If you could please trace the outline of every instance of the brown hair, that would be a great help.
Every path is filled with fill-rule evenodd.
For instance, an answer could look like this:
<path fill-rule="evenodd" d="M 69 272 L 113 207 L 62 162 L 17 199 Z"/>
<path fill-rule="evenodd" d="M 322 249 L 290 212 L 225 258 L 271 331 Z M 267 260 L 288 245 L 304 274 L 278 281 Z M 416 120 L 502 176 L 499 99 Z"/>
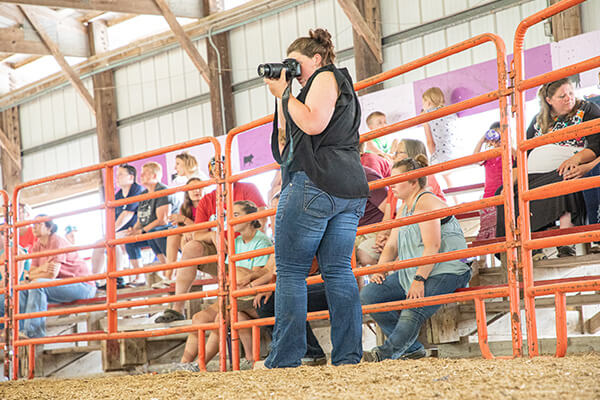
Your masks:
<path fill-rule="evenodd" d="M 193 202 L 189 194 L 189 191 L 186 191 L 185 193 L 183 202 L 180 208 L 180 214 L 188 218 L 193 219 L 193 209 L 194 207 Z M 186 186 L 195 181 L 202 182 L 201 178 L 193 177 L 186 182 Z M 179 226 L 184 226 L 184 224 L 180 222 Z"/>
<path fill-rule="evenodd" d="M 572 84 L 568 77 L 556 81 L 547 83 L 541 86 L 538 92 L 538 96 L 540 103 L 540 111 L 536 117 L 536 121 L 542 133 L 543 134 L 547 133 L 550 129 L 553 123 L 553 119 L 551 115 L 551 107 L 545 98 L 551 98 L 562 85 L 567 84 Z M 566 119 L 571 118 L 576 113 L 582 102 L 581 100 L 577 99 L 575 105 L 571 111 L 567 114 Z"/>
<path fill-rule="evenodd" d="M 429 164 L 427 157 L 423 154 L 419 154 L 412 158 L 408 158 L 398 161 L 394 164 L 392 169 L 395 169 L 403 167 L 406 168 L 404 172 L 408 172 L 417 169 L 423 168 L 428 166 Z M 424 176 L 417 179 L 419 186 L 421 189 L 427 186 L 427 176 Z M 410 181 L 414 183 L 414 180 Z"/>
<path fill-rule="evenodd" d="M 424 92 L 422 96 L 422 99 L 427 100 L 431 103 L 437 107 L 440 107 L 445 105 L 445 99 L 444 95 L 442 91 L 439 87 L 431 87 Z"/>
<path fill-rule="evenodd" d="M 426 159 L 427 150 L 423 142 L 419 140 L 413 139 L 402 139 L 400 142 L 404 144 L 405 150 L 407 157 L 412 158 L 416 158 L 420 154 L 425 155 Z"/>
<path fill-rule="evenodd" d="M 258 208 L 256 206 L 254 202 L 247 200 L 242 200 L 234 202 L 234 205 L 236 205 L 240 206 L 246 215 L 258 212 Z M 257 229 L 261 228 L 261 224 L 258 220 L 254 220 L 250 222 L 251 227 Z"/>
<path fill-rule="evenodd" d="M 177 155 L 176 154 L 176 159 L 180 159 L 183 163 L 185 168 L 189 173 L 194 174 L 196 173 L 198 168 L 198 164 L 196 158 L 192 155 L 187 152 L 183 152 Z"/>
<path fill-rule="evenodd" d="M 314 30 L 309 30 L 309 37 L 302 37 L 298 38 L 291 43 L 287 49 L 287 54 L 296 51 L 307 57 L 312 58 L 315 54 L 319 54 L 322 59 L 322 65 L 332 64 L 335 60 L 334 46 L 331 38 L 331 34 L 326 29 L 318 28 Z"/>

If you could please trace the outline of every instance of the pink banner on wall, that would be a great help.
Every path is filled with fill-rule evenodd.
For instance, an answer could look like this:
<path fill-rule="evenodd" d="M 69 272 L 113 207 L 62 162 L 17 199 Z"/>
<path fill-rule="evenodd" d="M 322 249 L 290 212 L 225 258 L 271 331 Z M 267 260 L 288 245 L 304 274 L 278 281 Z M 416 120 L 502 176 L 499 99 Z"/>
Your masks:
<path fill-rule="evenodd" d="M 422 94 L 431 87 L 439 87 L 444 93 L 447 105 L 457 103 L 498 89 L 497 64 L 496 59 L 485 62 L 414 82 L 415 112 L 419 114 L 422 108 Z M 529 78 L 552 70 L 552 63 L 550 45 L 546 44 L 525 51 L 525 77 Z M 495 101 L 457 113 L 461 117 L 471 115 L 498 108 L 498 102 Z M 535 98 L 537 91 L 537 87 L 526 91 L 526 100 L 531 100 Z M 508 55 L 507 66 L 512 62 L 513 56 Z"/>
<path fill-rule="evenodd" d="M 270 142 L 271 144 L 272 123 L 266 124 L 250 130 L 237 136 L 239 155 L 239 166 L 241 171 L 255 168 L 272 163 L 275 161 L 272 155 Z"/>

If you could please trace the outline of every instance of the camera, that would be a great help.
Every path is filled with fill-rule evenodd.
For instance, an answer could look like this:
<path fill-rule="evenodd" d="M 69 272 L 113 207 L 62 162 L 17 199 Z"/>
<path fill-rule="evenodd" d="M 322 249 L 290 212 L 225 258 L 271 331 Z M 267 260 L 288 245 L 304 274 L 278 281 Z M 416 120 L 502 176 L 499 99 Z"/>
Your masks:
<path fill-rule="evenodd" d="M 260 64 L 257 69 L 258 76 L 264 78 L 275 79 L 279 79 L 282 69 L 285 69 L 286 73 L 286 80 L 290 80 L 301 75 L 301 67 L 297 60 L 292 58 L 288 58 L 279 63 L 270 63 Z"/>

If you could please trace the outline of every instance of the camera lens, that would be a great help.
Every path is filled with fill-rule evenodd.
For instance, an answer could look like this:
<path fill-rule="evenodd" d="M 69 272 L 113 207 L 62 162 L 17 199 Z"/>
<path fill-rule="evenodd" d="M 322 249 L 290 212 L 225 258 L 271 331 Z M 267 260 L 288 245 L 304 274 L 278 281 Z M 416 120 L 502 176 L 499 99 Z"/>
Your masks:
<path fill-rule="evenodd" d="M 257 72 L 259 77 L 263 77 L 268 76 L 269 69 L 267 64 L 261 64 L 259 66 L 258 64 Z"/>

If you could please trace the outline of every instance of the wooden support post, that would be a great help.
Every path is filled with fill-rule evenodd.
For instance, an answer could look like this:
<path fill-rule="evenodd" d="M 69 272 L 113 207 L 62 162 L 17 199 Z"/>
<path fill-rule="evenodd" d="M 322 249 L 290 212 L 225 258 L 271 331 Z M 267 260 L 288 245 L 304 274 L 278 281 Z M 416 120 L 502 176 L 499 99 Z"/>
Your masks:
<path fill-rule="evenodd" d="M 366 78 L 381 72 L 381 65 L 383 62 L 383 55 L 381 41 L 380 10 L 379 0 L 337 0 L 340 6 L 349 19 L 353 26 L 354 48 L 355 55 L 356 75 L 355 80 L 358 81 Z M 364 93 L 380 90 L 380 87 L 374 86 L 365 90 Z"/>
<path fill-rule="evenodd" d="M 129 367 L 137 365 L 145 364 L 148 360 L 147 356 L 146 343 L 146 338 L 133 338 L 131 339 L 120 339 L 120 362 L 123 367 Z"/>
<path fill-rule="evenodd" d="M 226 135 L 229 130 L 235 128 L 235 122 L 233 91 L 229 43 L 229 33 L 225 32 L 214 35 L 209 32 L 209 36 L 206 40 L 207 58 L 209 67 L 210 79 L 209 88 L 210 86 L 211 111 L 213 130 L 213 136 L 217 136 Z M 210 12 L 217 12 L 217 7 L 213 0 L 204 0 L 204 8 L 207 17 Z M 217 49 L 218 55 L 211 44 L 211 40 Z"/>
<path fill-rule="evenodd" d="M 107 340 L 102 342 L 101 348 L 102 352 L 102 365 L 103 371 L 108 372 L 106 371 L 121 370 L 120 353 L 120 346 L 118 340 Z"/>
<path fill-rule="evenodd" d="M 355 7 L 360 14 L 363 24 L 352 20 L 353 28 L 353 42 L 355 58 L 355 68 L 356 74 L 355 81 L 359 81 L 367 78 L 382 72 L 382 66 L 383 60 L 381 42 L 381 28 L 380 5 L 379 0 L 353 0 L 355 3 Z M 371 32 L 367 35 L 373 43 L 368 42 L 365 37 L 358 28 L 365 23 Z M 360 93 L 363 94 L 374 92 L 382 89 L 382 85 L 380 84 L 365 89 Z M 377 47 L 376 51 L 373 51 L 373 46 Z"/>
<path fill-rule="evenodd" d="M 108 70 L 92 75 L 94 91 L 97 137 L 99 156 L 99 162 L 107 161 L 121 157 L 120 144 L 117 127 L 117 117 L 116 94 L 113 70 Z M 107 26 L 104 21 L 95 21 L 88 25 L 88 33 L 91 51 L 93 55 L 108 51 L 108 43 Z"/>
<path fill-rule="evenodd" d="M 95 115 L 95 105 L 94 100 L 89 92 L 83 84 L 79 76 L 67 62 L 59 49 L 58 45 L 44 32 L 43 28 L 36 14 L 36 8 L 32 6 L 21 5 L 19 7 L 28 20 L 34 28 L 42 41 L 54 57 L 64 73 L 75 89 L 82 97 L 90 109 Z"/>
<path fill-rule="evenodd" d="M 160 9 L 166 21 L 182 47 L 186 52 L 206 82 L 210 85 L 209 69 L 208 65 L 176 19 L 175 15 L 173 14 L 165 0 L 153 0 Z"/>
<path fill-rule="evenodd" d="M 0 162 L 0 166 L 2 173 L 2 180 L 3 188 L 11 195 L 14 187 L 22 181 L 21 148 L 20 122 L 19 117 L 19 110 L 17 106 L 6 110 L 0 113 L 0 135 L 1 141 Z"/>
<path fill-rule="evenodd" d="M 551 18 L 552 33 L 555 41 L 559 41 L 570 37 L 580 35 L 582 32 L 581 17 L 581 12 L 580 5 L 576 5 L 556 15 Z M 551 0 L 551 5 L 556 3 L 560 0 Z"/>

